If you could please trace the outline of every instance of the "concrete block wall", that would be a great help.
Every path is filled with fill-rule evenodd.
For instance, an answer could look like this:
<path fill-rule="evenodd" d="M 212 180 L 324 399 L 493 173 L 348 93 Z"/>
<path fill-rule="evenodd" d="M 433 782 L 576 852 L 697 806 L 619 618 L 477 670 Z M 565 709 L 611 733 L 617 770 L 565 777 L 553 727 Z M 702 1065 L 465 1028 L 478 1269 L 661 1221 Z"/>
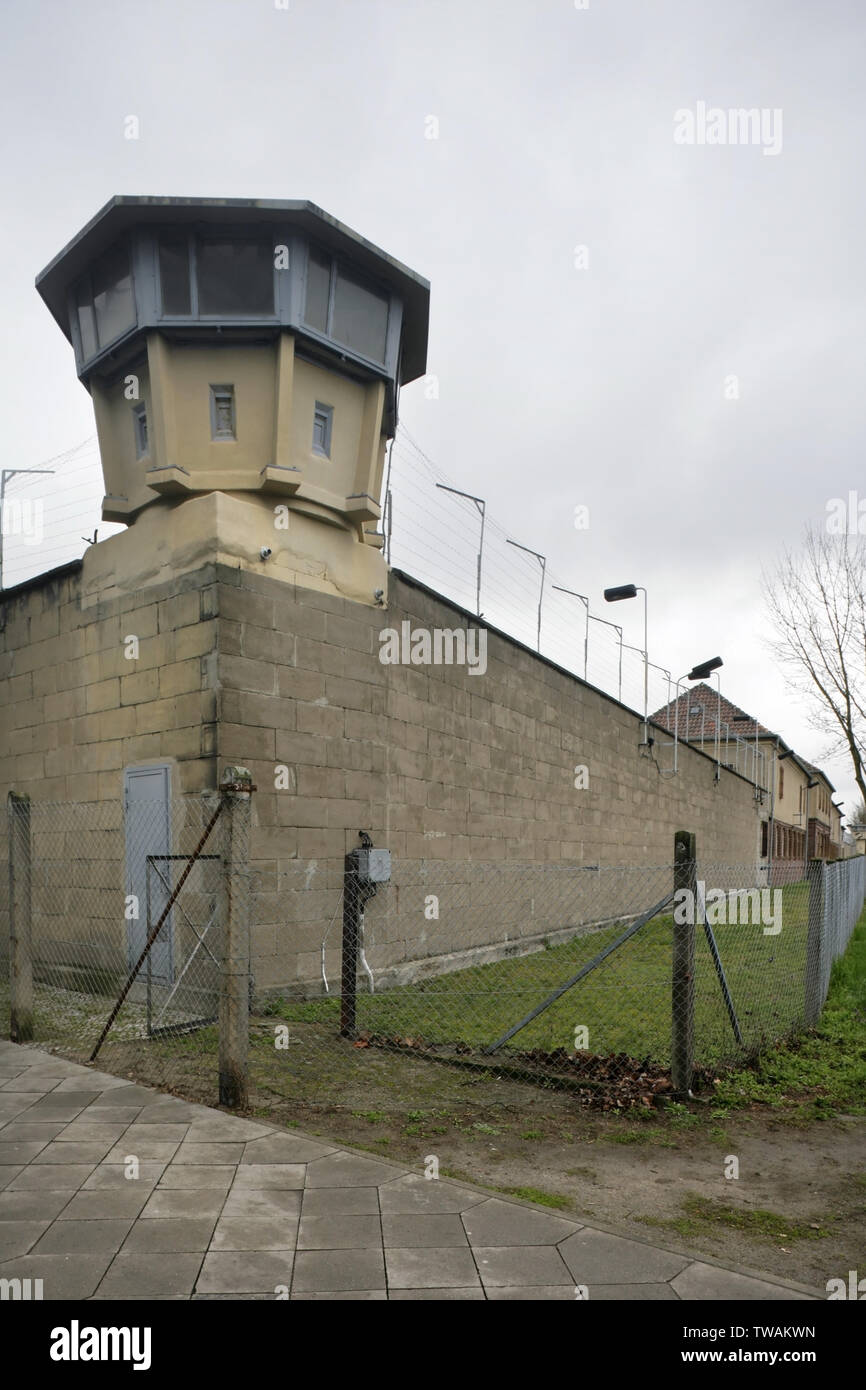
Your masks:
<path fill-rule="evenodd" d="M 466 667 L 382 664 L 379 633 L 407 621 L 430 630 L 476 625 L 470 616 L 397 573 L 391 575 L 387 608 L 377 609 L 242 571 L 218 567 L 219 643 L 218 758 L 251 766 L 257 786 L 252 849 L 261 872 L 253 939 L 257 986 L 265 989 L 315 983 L 320 977 L 322 939 L 338 907 L 344 857 L 364 828 L 399 861 L 437 861 L 463 907 L 459 927 L 425 921 L 421 889 L 406 905 L 398 926 L 393 888 L 368 909 L 370 922 L 388 965 L 420 953 L 445 954 L 501 937 L 556 931 L 554 918 L 541 924 L 492 910 L 494 899 L 459 891 L 460 866 L 662 865 L 671 863 L 674 832 L 682 827 L 697 831 L 702 859 L 713 863 L 756 864 L 760 823 L 751 785 L 724 768 L 717 785 L 713 759 L 683 747 L 678 778 L 664 778 L 652 758 L 639 750 L 642 723 L 635 714 L 501 634 L 489 632 L 486 674 L 470 674 Z M 340 919 L 329 930 L 328 975 L 337 973 Z M 588 767 L 589 787 L 575 789 L 576 766 Z"/>
<path fill-rule="evenodd" d="M 136 593 L 90 604 L 82 601 L 81 565 L 72 565 L 4 595 L 0 609 L 0 857 L 7 858 L 5 798 L 9 790 L 31 795 L 34 953 L 45 967 L 85 966 L 90 972 L 126 969 L 125 862 L 123 819 L 123 769 L 153 762 L 170 762 L 173 796 L 180 798 L 216 785 L 216 624 L 214 571 L 205 569 Z M 138 657 L 128 657 L 130 635 L 138 638 Z"/>
<path fill-rule="evenodd" d="M 255 780 L 252 851 L 256 874 L 251 951 L 259 990 L 313 986 L 320 980 L 322 939 L 328 929 L 327 973 L 337 973 L 343 858 L 362 828 L 391 850 L 402 876 L 370 906 L 368 916 L 383 966 L 485 948 L 501 939 L 535 941 L 569 926 L 562 875 L 572 867 L 669 865 L 675 829 L 696 830 L 702 860 L 754 865 L 760 824 L 750 784 L 725 769 L 716 785 L 713 759 L 683 747 L 678 778 L 665 779 L 653 759 L 640 751 L 641 721 L 635 714 L 503 635 L 489 631 L 485 674 L 457 666 L 402 666 L 380 662 L 380 632 L 406 621 L 429 630 L 476 626 L 471 616 L 397 573 L 391 575 L 386 607 L 375 608 L 233 566 L 214 564 L 103 602 L 88 602 L 79 565 L 6 594 L 0 636 L 0 792 L 28 792 L 34 803 L 75 802 L 121 807 L 124 767 L 169 761 L 175 798 L 213 790 L 226 763 L 250 766 Z M 87 940 L 109 962 L 124 952 L 122 831 L 97 836 L 102 866 L 84 883 L 82 825 L 68 818 L 62 826 L 42 820 L 48 854 L 33 876 L 41 920 L 71 944 Z M 456 907 L 436 921 L 425 920 L 422 862 L 436 867 L 443 899 Z M 505 893 L 496 868 L 533 890 Z M 589 786 L 575 788 L 576 766 L 588 767 Z M 126 657 L 126 637 L 139 638 L 138 658 Z M 64 864 L 75 867 L 63 896 Z"/>

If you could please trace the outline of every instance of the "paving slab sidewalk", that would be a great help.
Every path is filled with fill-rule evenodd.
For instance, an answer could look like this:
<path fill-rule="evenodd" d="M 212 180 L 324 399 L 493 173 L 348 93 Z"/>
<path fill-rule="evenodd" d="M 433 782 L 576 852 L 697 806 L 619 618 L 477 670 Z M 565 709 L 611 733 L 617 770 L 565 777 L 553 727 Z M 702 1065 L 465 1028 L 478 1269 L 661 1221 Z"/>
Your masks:
<path fill-rule="evenodd" d="M 175 1098 L 26 1046 L 0 1042 L 0 1280 L 41 1279 L 44 1300 L 141 1299 L 575 1300 L 583 1287 L 590 1300 L 801 1300 L 820 1296 L 805 1286 L 695 1258 L 444 1179 L 440 1180 L 318 1139 Z"/>

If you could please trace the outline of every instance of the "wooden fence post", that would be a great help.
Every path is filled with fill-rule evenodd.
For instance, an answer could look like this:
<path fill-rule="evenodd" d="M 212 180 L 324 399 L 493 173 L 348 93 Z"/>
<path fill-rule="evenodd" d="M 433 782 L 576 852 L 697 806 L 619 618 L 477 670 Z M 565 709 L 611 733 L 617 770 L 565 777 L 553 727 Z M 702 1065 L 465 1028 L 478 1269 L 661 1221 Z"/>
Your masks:
<path fill-rule="evenodd" d="M 247 1102 L 248 1080 L 250 949 L 250 904 L 249 861 L 252 779 L 248 770 L 240 767 L 227 767 L 219 789 L 223 800 L 222 821 L 222 888 L 220 898 L 222 937 L 222 965 L 219 1010 L 219 1102 L 232 1108 L 244 1108 Z"/>
<path fill-rule="evenodd" d="M 7 811 L 9 854 L 10 1016 L 10 1041 L 17 1043 L 29 1042 L 34 1036 L 34 1009 L 31 926 L 31 821 L 30 798 L 10 791 L 7 798 Z"/>
<path fill-rule="evenodd" d="M 672 1030 L 671 1071 L 674 1096 L 683 1097 L 690 1095 L 693 1072 L 694 1050 L 695 939 L 697 910 L 696 891 L 696 837 L 692 832 L 676 831 L 674 847 L 674 889 L 680 896 L 674 900 L 674 917 L 672 951 Z M 684 899 L 680 890 L 688 891 L 690 898 Z"/>

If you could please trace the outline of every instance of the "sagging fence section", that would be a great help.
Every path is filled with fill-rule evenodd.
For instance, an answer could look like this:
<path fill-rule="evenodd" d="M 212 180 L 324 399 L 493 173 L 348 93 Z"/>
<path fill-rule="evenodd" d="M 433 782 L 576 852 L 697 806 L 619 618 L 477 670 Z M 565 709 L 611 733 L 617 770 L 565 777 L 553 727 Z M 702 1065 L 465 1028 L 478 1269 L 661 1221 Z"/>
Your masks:
<path fill-rule="evenodd" d="M 866 859 L 811 863 L 807 880 L 769 889 L 758 866 L 708 863 L 690 833 L 678 833 L 669 864 L 653 867 L 399 860 L 362 835 L 343 863 L 299 875 L 292 859 L 259 865 L 250 859 L 253 788 L 244 769 L 228 769 L 218 792 L 170 801 L 126 798 L 123 804 L 39 805 L 10 795 L 8 810 L 8 873 L 3 875 L 0 998 L 8 1037 L 39 1042 L 108 1070 L 241 1108 L 255 1089 L 302 1093 L 313 1103 L 341 1104 L 341 1093 L 356 1095 L 378 1066 L 422 1061 L 567 1087 L 591 1104 L 600 1096 L 684 1095 L 711 1072 L 819 1020 L 834 962 L 844 951 L 866 897 Z"/>

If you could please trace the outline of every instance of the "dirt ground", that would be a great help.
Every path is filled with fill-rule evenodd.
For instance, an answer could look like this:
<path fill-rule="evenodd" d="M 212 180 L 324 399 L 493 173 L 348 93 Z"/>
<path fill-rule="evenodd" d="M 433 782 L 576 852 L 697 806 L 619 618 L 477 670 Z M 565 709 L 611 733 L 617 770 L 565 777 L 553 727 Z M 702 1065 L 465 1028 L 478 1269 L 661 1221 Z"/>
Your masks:
<path fill-rule="evenodd" d="M 793 1113 L 758 1105 L 729 1113 L 715 1109 L 712 1094 L 687 1105 L 603 1113 L 585 1107 L 570 1092 L 545 1089 L 489 1072 L 475 1072 L 372 1048 L 356 1051 L 348 1042 L 327 1047 L 293 1046 L 275 1057 L 272 1024 L 257 1019 L 258 1044 L 252 1048 L 249 1113 L 422 1168 L 431 1154 L 439 1160 L 440 1173 L 526 1198 L 562 1212 L 682 1250 L 798 1280 L 825 1296 L 828 1278 L 847 1278 L 851 1268 L 866 1274 L 866 1117 L 839 1117 L 805 1123 Z M 109 1068 L 213 1104 L 216 1098 L 213 1060 L 174 1052 L 159 1078 L 143 1063 L 141 1053 L 122 1049 Z"/>

